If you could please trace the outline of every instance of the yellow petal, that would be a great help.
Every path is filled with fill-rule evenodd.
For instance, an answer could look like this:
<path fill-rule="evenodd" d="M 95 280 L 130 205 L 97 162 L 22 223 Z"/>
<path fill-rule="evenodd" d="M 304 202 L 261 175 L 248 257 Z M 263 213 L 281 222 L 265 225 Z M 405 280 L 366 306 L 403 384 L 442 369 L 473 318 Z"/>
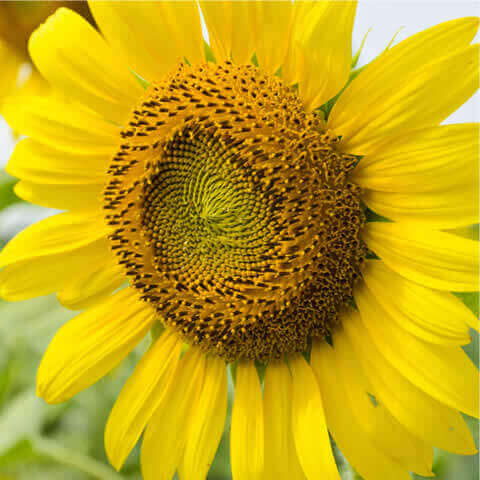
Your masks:
<path fill-rule="evenodd" d="M 298 33 L 294 38 L 296 48 L 303 52 L 299 88 L 300 95 L 307 110 L 312 110 L 319 107 L 339 93 L 346 83 L 349 77 L 352 59 L 352 33 L 357 3 L 353 1 L 343 2 L 331 1 L 329 2 L 314 2 L 308 13 L 304 18 L 303 25 L 297 25 Z"/>
<path fill-rule="evenodd" d="M 101 209 L 102 205 L 102 197 L 103 185 L 99 184 L 90 184 L 86 185 L 78 184 L 71 185 L 47 184 L 38 184 L 22 180 L 15 185 L 14 190 L 16 195 L 20 198 L 31 203 L 49 208 L 61 210 L 76 210 L 89 211 L 98 213 Z"/>
<path fill-rule="evenodd" d="M 5 266 L 34 258 L 70 252 L 87 245 L 107 236 L 107 230 L 100 218 L 70 213 L 62 213 L 42 220 L 26 228 L 12 239 L 0 253 L 0 266 Z"/>
<path fill-rule="evenodd" d="M 127 67 L 121 63 L 102 37 L 91 25 L 78 14 L 66 8 L 59 8 L 51 17 L 32 34 L 29 41 L 29 50 L 31 57 L 38 69 L 54 88 L 60 90 L 67 98 L 74 99 L 105 118 L 118 124 L 123 124 L 135 103 L 142 94 L 142 88 Z"/>
<path fill-rule="evenodd" d="M 217 62 L 219 63 L 225 60 L 231 60 L 232 40 L 232 21 L 231 2 L 225 1 L 218 1 L 200 0 L 200 5 L 209 35 L 209 42 L 213 53 Z"/>
<path fill-rule="evenodd" d="M 316 2 L 308 1 L 294 1 L 292 7 L 292 23 L 290 35 L 290 40 L 285 60 L 282 66 L 281 74 L 284 81 L 289 85 L 297 84 L 303 77 L 301 69 L 304 59 L 306 53 L 304 49 L 299 46 L 298 38 L 303 34 L 310 13 L 314 8 Z"/>
<path fill-rule="evenodd" d="M 370 301 L 364 285 L 357 288 L 355 292 L 355 300 L 358 306 L 362 320 L 373 339 L 376 346 L 383 356 L 408 379 L 415 385 L 439 401 L 451 407 L 473 416 L 479 416 L 479 372 L 462 349 L 457 346 L 446 346 L 429 344 L 418 339 L 399 327 L 379 305 Z"/>
<path fill-rule="evenodd" d="M 126 281 L 125 274 L 112 254 L 106 248 L 103 255 L 99 261 L 94 261 L 84 262 L 83 267 L 77 270 L 75 274 L 71 276 L 70 282 L 58 292 L 57 297 L 60 303 L 67 308 L 74 310 L 81 310 L 91 306 L 102 300 L 123 285 Z"/>
<path fill-rule="evenodd" d="M 86 262 L 92 265 L 101 264 L 105 257 L 111 255 L 106 237 L 80 247 L 70 250 L 61 251 L 52 255 L 38 256 L 11 264 L 0 271 L 0 297 L 9 301 L 18 301 L 49 294 L 57 291 L 68 290 L 71 285 L 75 285 L 78 279 L 77 274 L 85 269 Z"/>
<path fill-rule="evenodd" d="M 100 304 L 87 310 L 70 321 L 59 330 L 51 342 L 44 355 L 37 373 L 37 394 L 49 403 L 61 403 L 96 382 L 118 364 L 137 344 L 150 328 L 156 312 L 147 304 L 139 299 L 136 291 L 128 288 L 121 291 Z"/>
<path fill-rule="evenodd" d="M 414 194 L 433 192 L 443 192 L 459 186 L 467 186 L 471 183 L 478 183 L 479 131 L 479 125 L 475 123 L 465 123 L 428 127 L 409 131 L 393 137 L 386 137 L 384 144 L 378 146 L 377 150 L 361 159 L 354 171 L 352 176 L 355 182 L 362 187 L 380 192 Z"/>
<path fill-rule="evenodd" d="M 110 155 L 73 154 L 52 148 L 28 138 L 17 143 L 5 170 L 11 175 L 37 184 L 48 184 L 52 185 L 59 184 L 103 184 L 105 180 L 105 173 L 110 160 Z"/>
<path fill-rule="evenodd" d="M 367 189 L 363 196 L 363 200 L 369 208 L 382 215 L 397 221 L 406 221 L 438 229 L 454 228 L 479 222 L 479 172 L 478 168 L 479 142 L 478 124 L 460 124 L 458 125 L 446 125 L 415 130 L 388 139 L 388 143 L 380 147 L 373 153 L 363 158 L 355 170 L 355 182 Z"/>
<path fill-rule="evenodd" d="M 290 372 L 287 365 L 282 361 L 271 361 L 268 365 L 266 370 L 264 388 L 265 434 L 265 480 L 303 480 L 304 476 L 298 460 L 294 442 L 291 419 L 292 415 L 291 407 L 292 395 L 292 381 Z"/>
<path fill-rule="evenodd" d="M 187 437 L 182 464 L 179 470 L 180 479 L 197 480 L 205 480 L 218 447 L 224 429 L 227 410 L 228 398 L 226 365 L 224 361 L 216 357 L 206 357 L 205 381 L 196 405 L 192 405 L 191 419 L 189 424 Z"/>
<path fill-rule="evenodd" d="M 300 354 L 289 361 L 292 372 L 293 381 L 292 394 L 292 427 L 298 458 L 307 479 L 314 480 L 321 478 L 325 480 L 341 480 L 339 475 L 332 451 L 324 413 L 323 403 L 318 384 L 312 369 Z"/>
<path fill-rule="evenodd" d="M 174 332 L 168 330 L 159 337 L 146 354 L 144 354 L 132 375 L 126 383 L 115 403 L 108 420 L 105 431 L 105 450 L 112 465 L 119 471 L 156 409 L 164 407 L 167 392 L 175 378 L 177 366 L 181 351 L 182 343 Z"/>
<path fill-rule="evenodd" d="M 255 15 L 255 5 L 248 1 L 240 0 L 234 2 L 228 1 L 208 1 L 200 1 L 201 8 L 203 13 L 209 34 L 210 42 L 214 56 L 217 62 L 231 59 L 238 64 L 249 64 L 255 51 L 255 34 L 254 29 L 255 25 L 260 26 Z"/>
<path fill-rule="evenodd" d="M 72 104 L 66 103 L 53 98 L 27 97 L 22 97 L 6 101 L 3 105 L 2 112 L 11 128 L 42 143 L 67 152 L 76 153 L 87 153 L 95 155 L 107 155 L 112 156 L 116 149 L 120 139 L 120 128 L 102 119 L 96 115 L 80 109 Z"/>
<path fill-rule="evenodd" d="M 25 82 L 13 93 L 11 99 L 15 96 L 27 96 L 31 98 L 33 96 L 44 96 L 50 94 L 50 87 L 47 82 L 35 68 L 30 74 Z"/>
<path fill-rule="evenodd" d="M 474 442 L 468 428 L 460 414 L 454 410 L 437 401 L 416 387 L 393 367 L 378 351 L 370 335 L 363 325 L 357 312 L 351 312 L 348 317 L 342 319 L 346 334 L 355 351 L 364 371 L 375 391 L 375 396 L 405 428 L 426 442 L 447 451 L 460 454 L 472 454 L 476 452 Z M 439 376 L 438 381 L 443 381 Z"/>
<path fill-rule="evenodd" d="M 333 437 L 350 463 L 361 476 L 370 480 L 407 480 L 411 478 L 406 468 L 384 454 L 371 440 L 352 415 L 352 406 L 340 380 L 335 375 L 337 366 L 333 351 L 327 343 L 321 346 L 317 345 L 312 348 L 312 364 L 316 374 L 323 393 L 326 413 Z M 323 478 L 320 476 L 311 478 Z"/>
<path fill-rule="evenodd" d="M 343 137 L 343 150 L 362 155 L 366 155 L 375 150 L 376 145 L 387 135 L 397 134 L 403 130 L 438 124 L 465 102 L 478 89 L 478 46 L 468 46 L 478 29 L 478 19 L 474 17 L 449 21 L 426 30 L 415 35 L 386 51 L 364 69 L 348 87 L 336 103 L 329 117 L 329 127 Z M 451 82 L 451 71 L 456 71 L 457 81 Z"/>
<path fill-rule="evenodd" d="M 464 226 L 459 228 L 448 230 L 449 229 L 445 230 L 449 233 L 460 236 L 465 238 L 474 240 L 479 241 L 480 237 L 479 225 L 475 223 L 475 225 Z"/>
<path fill-rule="evenodd" d="M 240 362 L 237 368 L 235 388 L 235 396 L 232 413 L 230 448 L 231 463 L 233 480 L 262 480 L 264 471 L 264 419 L 261 387 L 256 368 L 253 362 Z"/>
<path fill-rule="evenodd" d="M 255 42 L 256 47 L 255 51 L 260 68 L 267 74 L 274 75 L 282 65 L 285 60 L 289 48 L 291 43 L 291 34 L 293 30 L 294 20 L 294 6 L 292 2 L 278 1 L 259 1 L 252 4 L 254 10 L 253 15 L 256 27 Z"/>
<path fill-rule="evenodd" d="M 368 381 L 350 344 L 343 331 L 339 330 L 334 334 L 333 341 L 334 349 L 329 357 L 335 362 L 337 382 L 342 383 L 350 405 L 350 410 L 358 423 L 378 449 L 408 470 L 424 476 L 432 476 L 433 448 L 405 429 L 388 411 L 385 406 L 379 403 L 374 404 L 369 395 L 375 395 L 375 391 Z"/>
<path fill-rule="evenodd" d="M 442 232 L 407 223 L 369 222 L 363 230 L 363 236 L 369 248 L 373 250 L 391 269 L 408 279 L 434 289 L 454 291 L 479 291 L 479 253 L 478 242 Z"/>
<path fill-rule="evenodd" d="M 457 298 L 452 293 L 429 289 L 408 280 L 395 273 L 384 265 L 382 261 L 370 260 L 361 274 L 371 294 L 367 297 L 372 301 L 377 302 L 401 328 L 423 340 L 437 344 L 452 345 L 468 344 L 471 339 L 469 333 L 469 326 L 478 325 L 475 315 Z M 396 295 L 388 295 L 392 290 Z"/>
<path fill-rule="evenodd" d="M 114 50 L 125 63 L 138 74 L 148 81 L 161 80 L 163 76 L 174 68 L 177 63 L 183 62 L 185 58 L 192 64 L 202 61 L 204 54 L 204 47 L 198 8 L 195 2 L 186 1 L 138 2 L 130 2 L 90 1 L 89 5 L 93 15 L 103 34 Z"/>
<path fill-rule="evenodd" d="M 387 193 L 368 190 L 363 194 L 362 199 L 368 207 L 377 213 L 385 217 L 396 221 L 422 225 L 426 227 L 444 229 L 452 229 L 467 225 L 479 223 L 478 181 L 471 181 L 467 185 L 443 191 L 416 194 L 412 193 Z"/>
<path fill-rule="evenodd" d="M 192 411 L 199 399 L 205 375 L 205 355 L 196 348 L 190 348 L 184 355 L 181 360 L 171 386 L 166 393 L 166 397 L 153 416 L 144 434 L 141 452 L 141 460 L 142 472 L 144 480 L 171 480 L 180 463 L 182 454 L 188 435 L 188 426 L 192 418 Z"/>

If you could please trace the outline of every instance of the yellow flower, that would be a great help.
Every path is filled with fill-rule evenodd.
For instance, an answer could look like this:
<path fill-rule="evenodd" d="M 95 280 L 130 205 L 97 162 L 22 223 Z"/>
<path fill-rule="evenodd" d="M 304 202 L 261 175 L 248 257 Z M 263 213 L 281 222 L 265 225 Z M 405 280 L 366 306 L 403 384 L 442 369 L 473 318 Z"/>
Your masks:
<path fill-rule="evenodd" d="M 365 480 L 409 480 L 409 471 L 431 476 L 432 446 L 460 454 L 473 454 L 476 448 L 460 412 L 478 417 L 478 372 L 460 347 L 470 342 L 469 327 L 478 328 L 476 317 L 449 291 L 478 291 L 478 243 L 445 231 L 478 223 L 478 125 L 439 125 L 478 89 L 478 45 L 470 45 L 478 29 L 478 18 L 455 19 L 422 32 L 385 51 L 351 80 L 351 35 L 356 6 L 354 2 L 200 2 L 216 63 L 207 61 L 197 5 L 189 2 L 93 2 L 89 4 L 103 37 L 78 15 L 62 8 L 30 37 L 30 53 L 39 71 L 57 90 L 59 95 L 10 103 L 4 111 L 10 124 L 28 137 L 18 144 L 7 170 L 21 179 L 16 188 L 19 196 L 34 203 L 66 211 L 31 226 L 11 241 L 1 253 L 0 292 L 9 301 L 57 292 L 63 306 L 86 310 L 60 329 L 49 346 L 38 371 L 38 394 L 51 403 L 66 401 L 114 368 L 152 328 L 154 341 L 121 392 L 106 427 L 105 442 L 109 459 L 118 470 L 144 431 L 140 455 L 145 480 L 170 480 L 176 470 L 183 480 L 205 479 L 222 434 L 227 410 L 227 364 L 236 383 L 231 424 L 231 466 L 234 480 L 275 479 L 339 479 L 328 433 Z M 371 210 L 392 221 L 366 221 Z M 258 375 L 257 366 L 265 366 L 265 377 Z"/>

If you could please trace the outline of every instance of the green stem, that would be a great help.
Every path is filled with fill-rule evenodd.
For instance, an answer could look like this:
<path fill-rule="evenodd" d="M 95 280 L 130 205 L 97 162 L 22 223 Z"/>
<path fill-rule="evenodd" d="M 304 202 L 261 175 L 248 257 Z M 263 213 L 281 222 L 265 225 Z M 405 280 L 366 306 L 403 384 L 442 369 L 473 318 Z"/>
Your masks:
<path fill-rule="evenodd" d="M 90 457 L 59 445 L 57 442 L 38 436 L 31 438 L 34 450 L 39 453 L 61 463 L 78 469 L 86 473 L 99 480 L 121 480 L 124 478 L 108 467 Z"/>

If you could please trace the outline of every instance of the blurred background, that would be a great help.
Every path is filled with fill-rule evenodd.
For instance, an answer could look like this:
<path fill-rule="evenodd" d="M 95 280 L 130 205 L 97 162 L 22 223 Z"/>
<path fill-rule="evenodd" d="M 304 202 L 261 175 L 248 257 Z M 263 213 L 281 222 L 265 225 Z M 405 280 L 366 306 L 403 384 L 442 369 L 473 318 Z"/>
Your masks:
<path fill-rule="evenodd" d="M 105 378 L 64 405 L 49 406 L 35 396 L 35 375 L 41 356 L 57 329 L 75 314 L 60 307 L 53 295 L 24 302 L 9 304 L 0 300 L 0 480 L 105 480 L 140 479 L 138 448 L 134 451 L 119 475 L 108 465 L 103 448 L 103 433 L 108 414 L 123 384 L 148 344 L 148 339 L 119 367 Z M 54 213 L 50 210 L 28 204 L 18 199 L 13 190 L 16 181 L 5 172 L 4 168 L 18 138 L 1 117 L 1 101 L 8 96 L 40 93 L 49 89 L 30 64 L 26 46 L 29 34 L 47 17 L 60 6 L 72 7 L 93 23 L 86 2 L 40 1 L 0 1 L 0 247 L 25 226 Z M 398 31 L 395 43 L 412 34 L 446 20 L 480 14 L 480 2 L 404 1 L 398 2 L 360 1 L 354 31 L 354 52 L 358 49 L 365 34 L 371 28 L 360 58 L 359 66 L 366 64 L 379 54 Z M 463 457 L 435 451 L 434 471 L 438 480 L 475 480 L 479 478 L 479 456 Z M 228 456 L 228 422 L 226 430 L 208 480 L 227 480 L 231 478 Z M 479 121 L 479 93 L 451 116 L 446 123 Z M 472 343 L 464 349 L 478 366 L 479 352 L 478 335 L 472 331 Z M 336 457 L 344 479 L 358 479 L 337 449 Z M 459 294 L 460 298 L 478 315 L 478 294 Z M 478 421 L 466 417 L 478 445 Z M 477 228 L 464 233 L 479 237 Z"/>

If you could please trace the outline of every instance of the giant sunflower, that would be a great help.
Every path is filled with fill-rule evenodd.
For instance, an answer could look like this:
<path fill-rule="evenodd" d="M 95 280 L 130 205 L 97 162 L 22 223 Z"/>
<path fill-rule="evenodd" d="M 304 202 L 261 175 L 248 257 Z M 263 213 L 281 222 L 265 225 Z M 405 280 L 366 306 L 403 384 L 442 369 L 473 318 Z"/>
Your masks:
<path fill-rule="evenodd" d="M 431 476 L 432 446 L 460 454 L 474 454 L 476 446 L 460 413 L 478 416 L 478 372 L 460 346 L 470 343 L 469 327 L 479 328 L 475 317 L 451 291 L 478 291 L 478 243 L 449 232 L 478 221 L 478 128 L 476 124 L 439 125 L 478 89 L 478 45 L 470 45 L 479 25 L 476 17 L 449 21 L 412 36 L 382 54 L 359 73 L 351 76 L 351 36 L 356 6 L 354 2 L 200 2 L 216 61 L 207 61 L 197 4 L 189 2 L 92 2 L 90 6 L 103 37 L 74 12 L 62 8 L 31 36 L 29 50 L 37 68 L 58 92 L 55 96 L 9 103 L 4 111 L 10 124 L 28 137 L 18 144 L 7 169 L 20 179 L 16 192 L 25 200 L 64 211 L 25 229 L 1 253 L 1 296 L 12 301 L 56 292 L 63 306 L 86 310 L 61 328 L 49 346 L 38 371 L 38 394 L 50 403 L 64 402 L 117 366 L 150 330 L 153 341 L 120 394 L 105 429 L 106 452 L 118 470 L 144 431 L 140 459 L 145 480 L 170 480 L 176 470 L 186 480 L 205 479 L 222 434 L 227 410 L 227 366 L 236 382 L 231 424 L 231 462 L 233 479 L 339 479 L 328 432 L 351 463 L 366 480 L 409 480 L 409 471 Z M 372 221 L 372 211 L 390 221 Z"/>

